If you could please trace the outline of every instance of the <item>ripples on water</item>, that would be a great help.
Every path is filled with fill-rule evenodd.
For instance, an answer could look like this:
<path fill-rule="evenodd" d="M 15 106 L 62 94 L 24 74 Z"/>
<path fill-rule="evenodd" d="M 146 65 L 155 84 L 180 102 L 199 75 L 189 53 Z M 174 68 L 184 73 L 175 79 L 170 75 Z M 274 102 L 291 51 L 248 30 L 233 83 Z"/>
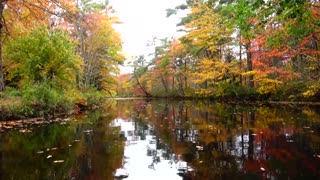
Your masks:
<path fill-rule="evenodd" d="M 0 179 L 147 179 L 294 179 L 318 179 L 320 175 L 320 113 L 318 107 L 284 107 L 252 106 L 230 105 L 212 102 L 200 101 L 175 101 L 155 100 L 149 101 L 132 99 L 109 102 L 103 109 L 72 117 L 55 119 L 49 122 L 39 121 L 30 122 L 24 121 L 6 122 L 0 123 Z"/>

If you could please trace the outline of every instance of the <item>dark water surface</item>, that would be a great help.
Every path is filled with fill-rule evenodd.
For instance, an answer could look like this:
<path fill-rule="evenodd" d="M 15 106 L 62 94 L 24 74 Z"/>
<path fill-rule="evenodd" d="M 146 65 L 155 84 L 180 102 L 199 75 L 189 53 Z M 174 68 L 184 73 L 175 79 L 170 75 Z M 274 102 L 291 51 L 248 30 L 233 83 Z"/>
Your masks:
<path fill-rule="evenodd" d="M 0 123 L 0 179 L 78 179 L 107 180 L 124 178 L 136 180 L 153 179 L 165 180 L 178 179 L 320 179 L 320 107 L 294 107 L 280 106 L 276 107 L 231 105 L 213 102 L 194 101 L 138 100 L 113 100 L 100 110 L 62 119 L 58 118 L 48 122 L 34 120 L 26 122 L 22 121 Z"/>

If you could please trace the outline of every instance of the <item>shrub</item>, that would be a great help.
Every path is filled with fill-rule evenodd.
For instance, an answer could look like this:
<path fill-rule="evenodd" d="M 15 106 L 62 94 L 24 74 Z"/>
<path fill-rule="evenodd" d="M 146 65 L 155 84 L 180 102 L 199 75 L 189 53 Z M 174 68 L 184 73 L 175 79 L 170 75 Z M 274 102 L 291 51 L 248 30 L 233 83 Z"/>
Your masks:
<path fill-rule="evenodd" d="M 43 116 L 47 118 L 49 115 L 53 115 L 57 112 L 66 111 L 70 110 L 72 108 L 72 104 L 62 91 L 59 91 L 51 87 L 50 83 L 46 82 L 41 82 L 43 83 L 37 83 L 30 86 L 25 89 L 22 97 L 23 111 L 24 112 L 26 116 Z"/>
<path fill-rule="evenodd" d="M 21 97 L 22 95 L 22 94 L 21 90 L 8 86 L 7 85 L 5 94 L 10 97 Z"/>
<path fill-rule="evenodd" d="M 106 96 L 105 95 L 103 92 L 99 91 L 95 88 L 87 88 L 83 93 L 83 95 L 82 95 L 85 101 L 85 104 L 87 108 L 91 109 L 101 105 L 105 100 Z"/>

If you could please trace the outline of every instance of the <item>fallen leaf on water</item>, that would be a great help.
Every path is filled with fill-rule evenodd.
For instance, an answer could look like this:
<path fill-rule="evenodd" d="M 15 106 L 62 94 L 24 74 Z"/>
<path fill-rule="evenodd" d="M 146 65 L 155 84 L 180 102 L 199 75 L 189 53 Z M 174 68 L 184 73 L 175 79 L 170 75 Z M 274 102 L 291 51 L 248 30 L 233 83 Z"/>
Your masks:
<path fill-rule="evenodd" d="M 18 131 L 24 133 L 28 133 L 33 132 L 31 130 L 27 129 L 22 129 Z"/>
<path fill-rule="evenodd" d="M 203 146 L 196 146 L 197 150 L 203 150 Z"/>
<path fill-rule="evenodd" d="M 56 160 L 52 162 L 56 163 L 63 163 L 65 161 L 63 160 Z"/>
<path fill-rule="evenodd" d="M 47 158 L 48 159 L 52 157 L 52 155 L 48 155 Z"/>
<path fill-rule="evenodd" d="M 85 133 L 89 133 L 94 131 L 92 130 L 87 130 L 83 131 Z"/>
<path fill-rule="evenodd" d="M 52 149 L 51 147 L 51 151 L 59 149 L 57 147 L 53 147 Z"/>

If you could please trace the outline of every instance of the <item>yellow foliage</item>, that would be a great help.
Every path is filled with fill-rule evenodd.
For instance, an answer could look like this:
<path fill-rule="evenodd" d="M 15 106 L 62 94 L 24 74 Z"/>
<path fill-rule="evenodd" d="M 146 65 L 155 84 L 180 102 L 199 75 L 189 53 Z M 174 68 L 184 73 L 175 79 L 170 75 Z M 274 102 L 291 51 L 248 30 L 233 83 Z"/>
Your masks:
<path fill-rule="evenodd" d="M 307 97 L 311 97 L 316 95 L 316 94 L 320 92 L 320 85 L 319 83 L 317 84 L 313 84 L 308 87 L 307 92 L 306 90 L 303 94 L 302 92 L 303 96 Z"/>
<path fill-rule="evenodd" d="M 199 96 L 201 97 L 205 97 L 209 95 L 212 95 L 213 91 L 212 89 L 197 89 L 195 93 Z"/>
<path fill-rule="evenodd" d="M 309 108 L 305 109 L 303 109 L 302 112 L 303 114 L 307 115 L 308 119 L 317 119 L 319 118 L 315 118 L 313 117 L 318 117 L 318 114 L 313 110 Z"/>
<path fill-rule="evenodd" d="M 253 70 L 254 71 L 249 71 L 241 73 L 241 75 L 245 77 L 252 76 L 257 74 L 257 72 Z"/>
<path fill-rule="evenodd" d="M 204 83 L 206 80 L 208 84 L 213 84 L 216 82 L 214 81 L 219 81 L 226 75 L 228 71 L 232 70 L 234 68 L 232 64 L 222 61 L 214 60 L 206 58 L 203 59 L 202 58 L 198 64 L 196 72 L 192 73 L 192 77 L 194 78 L 196 83 Z"/>
<path fill-rule="evenodd" d="M 189 32 L 185 37 L 187 39 L 191 41 L 193 46 L 199 49 L 205 49 L 209 51 L 213 52 L 217 51 L 222 42 L 229 37 L 232 32 L 232 30 L 227 27 L 221 20 L 222 19 L 218 13 L 214 12 L 213 8 L 207 3 L 199 3 L 193 7 L 190 15 L 193 20 L 189 23 L 185 25 L 185 26 Z"/>
<path fill-rule="evenodd" d="M 282 82 L 278 80 L 275 79 L 263 78 L 259 80 L 259 84 L 260 86 L 257 90 L 258 93 L 262 95 L 268 94 L 272 94 L 276 93 L 277 89 Z"/>

